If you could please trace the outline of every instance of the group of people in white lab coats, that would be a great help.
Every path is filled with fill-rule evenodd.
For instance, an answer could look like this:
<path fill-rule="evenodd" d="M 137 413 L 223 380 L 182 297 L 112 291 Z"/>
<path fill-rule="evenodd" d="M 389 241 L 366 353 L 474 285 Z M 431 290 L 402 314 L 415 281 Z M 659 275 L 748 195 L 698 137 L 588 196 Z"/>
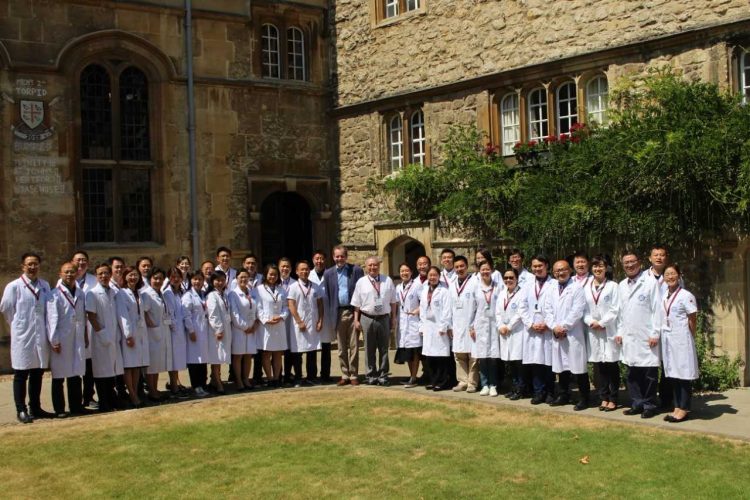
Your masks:
<path fill-rule="evenodd" d="M 512 385 L 505 397 L 515 400 L 530 396 L 532 404 L 566 405 L 571 401 L 570 383 L 575 380 L 581 395 L 574 408 L 581 411 L 590 405 L 589 362 L 594 365 L 601 412 L 617 409 L 621 362 L 628 366 L 627 384 L 632 401 L 625 413 L 649 418 L 656 413 L 660 367 L 662 372 L 662 401 L 673 398 L 673 410 L 664 420 L 684 422 L 690 409 L 690 382 L 699 376 L 694 339 L 697 308 L 695 297 L 684 288 L 679 267 L 668 263 L 666 249 L 656 245 L 648 256 L 652 267 L 644 270 L 637 254 L 626 253 L 621 261 L 626 277 L 619 284 L 612 280 L 609 260 L 580 253 L 553 263 L 540 254 L 530 260 L 531 273 L 523 267 L 523 253 L 513 249 L 503 272 L 496 270 L 490 251 L 477 251 L 472 275 L 467 258 L 447 249 L 440 254 L 441 267 L 433 266 L 428 256 L 418 257 L 415 274 L 406 262 L 399 267 L 399 285 L 380 273 L 380 259 L 374 255 L 365 261 L 365 271 L 346 262 L 346 247 L 334 247 L 335 266 L 326 270 L 326 253 L 316 250 L 311 263 L 283 258 L 260 273 L 255 255 L 244 256 L 241 269 L 231 268 L 231 249 L 219 247 L 215 261 L 206 261 L 194 272 L 189 258 L 180 256 L 175 266 L 163 271 L 145 256 L 130 266 L 116 256 L 88 271 L 88 255 L 82 250 L 61 265 L 54 288 L 38 276 L 42 258 L 32 252 L 21 256 L 22 275 L 4 288 L 0 309 L 10 325 L 15 404 L 19 422 L 92 412 L 95 386 L 100 411 L 111 411 L 126 401 L 138 408 L 145 398 L 152 401 L 225 392 L 220 365 L 230 365 L 230 377 L 239 392 L 261 385 L 281 386 L 283 380 L 296 386 L 330 380 L 331 341 L 338 333 L 343 376 L 338 385 L 359 384 L 350 346 L 341 347 L 351 332 L 364 334 L 368 383 L 389 385 L 388 342 L 396 331 L 396 362 L 409 364 L 408 389 L 420 385 L 419 366 L 423 365 L 426 389 L 476 392 L 481 396 L 497 396 L 506 370 Z M 44 412 L 40 404 L 42 373 L 51 369 L 53 413 Z M 167 393 L 159 392 L 158 383 L 160 374 L 168 374 Z M 178 372 L 188 369 L 191 389 L 183 387 Z M 307 377 L 301 377 L 304 353 Z M 65 405 L 64 385 L 67 389 L 69 413 Z M 318 351 L 321 367 L 318 379 Z"/>
<path fill-rule="evenodd" d="M 125 398 L 131 407 L 141 407 L 144 398 L 157 403 L 171 397 L 206 396 L 209 392 L 224 393 L 220 365 L 228 364 L 236 392 L 247 390 L 263 382 L 260 365 L 266 374 L 265 385 L 281 385 L 282 355 L 286 353 L 288 380 L 293 384 L 314 383 L 316 354 L 324 340 L 330 345 L 330 335 L 325 331 L 320 276 L 307 261 L 296 262 L 296 280 L 291 278 L 291 262 L 286 258 L 266 267 L 263 275 L 255 271 L 258 262 L 254 255 L 245 256 L 241 270 L 230 268 L 231 250 L 221 246 L 217 252 L 217 264 L 207 261 L 195 272 L 188 257 L 180 257 L 175 266 L 166 270 L 153 266 L 151 259 L 145 256 L 129 267 L 117 256 L 95 266 L 93 275 L 88 273 L 88 253 L 79 251 L 60 267 L 59 280 L 53 288 L 39 276 L 41 256 L 29 252 L 21 258 L 22 275 L 4 288 L 0 309 L 11 328 L 11 360 L 14 371 L 14 396 L 18 420 L 28 424 L 36 418 L 59 418 L 90 413 L 96 408 L 105 412 L 120 408 Z M 42 409 L 40 401 L 43 371 L 51 370 L 53 414 Z M 308 379 L 301 380 L 302 353 L 308 353 Z M 188 369 L 192 389 L 182 386 L 178 372 Z M 169 377 L 166 394 L 158 389 L 159 375 L 166 373 Z M 250 372 L 254 355 L 259 375 L 252 381 Z M 64 385 L 67 389 L 69 413 L 66 409 Z M 209 365 L 211 369 L 210 383 L 206 383 Z"/>
<path fill-rule="evenodd" d="M 400 265 L 401 284 L 396 288 L 399 301 L 399 351 L 405 351 L 411 374 L 407 387 L 415 386 L 419 358 L 413 354 L 420 349 L 430 389 L 477 392 L 482 396 L 496 396 L 506 368 L 513 384 L 506 396 L 514 401 L 530 395 L 532 404 L 566 405 L 571 402 L 571 383 L 574 379 L 581 394 L 573 409 L 582 411 L 591 405 L 589 367 L 593 363 L 602 412 L 617 410 L 621 362 L 628 367 L 627 385 L 632 402 L 625 414 L 652 418 L 658 411 L 657 390 L 660 368 L 662 374 L 661 397 L 663 406 L 674 409 L 664 420 L 677 423 L 689 418 L 691 381 L 699 377 L 694 337 L 698 307 L 694 296 L 684 288 L 680 267 L 669 263 L 666 249 L 656 245 L 649 254 L 651 268 L 643 270 L 638 254 L 625 253 L 621 261 L 626 277 L 618 283 L 612 279 L 610 262 L 602 254 L 591 259 L 582 252 L 551 263 L 543 254 L 531 258 L 531 273 L 523 267 L 523 253 L 514 249 L 503 272 L 496 271 L 490 252 L 480 249 L 475 258 L 476 274 L 469 273 L 468 259 L 446 248 L 441 255 L 442 269 L 433 266 L 426 255 L 417 260 L 418 277 L 413 280 L 409 265 Z"/>

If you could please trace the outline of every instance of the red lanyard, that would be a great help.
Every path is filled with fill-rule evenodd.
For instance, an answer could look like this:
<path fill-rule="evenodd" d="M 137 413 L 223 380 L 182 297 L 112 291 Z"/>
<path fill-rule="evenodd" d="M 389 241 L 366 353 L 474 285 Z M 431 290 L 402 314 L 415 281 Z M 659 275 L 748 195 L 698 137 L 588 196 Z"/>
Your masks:
<path fill-rule="evenodd" d="M 428 308 L 431 308 L 431 302 L 433 297 L 433 293 L 437 288 L 438 287 L 432 288 L 428 286 Z"/>
<path fill-rule="evenodd" d="M 245 296 L 249 302 L 250 304 L 250 308 L 252 308 L 252 299 L 251 294 L 249 290 L 246 292 L 242 291 L 240 287 L 240 290 Z"/>
<path fill-rule="evenodd" d="M 380 298 L 381 283 L 377 280 L 372 278 L 368 279 L 375 290 L 378 298 Z"/>
<path fill-rule="evenodd" d="M 403 291 L 400 293 L 402 305 L 404 303 L 410 289 L 413 284 L 413 281 L 410 281 L 407 286 L 402 287 Z"/>
<path fill-rule="evenodd" d="M 25 277 L 21 274 L 21 279 L 26 287 L 34 296 L 37 302 L 39 300 L 41 293 L 41 288 L 38 292 L 33 288 L 31 287 L 30 283 L 26 281 Z"/>
<path fill-rule="evenodd" d="M 279 296 L 281 294 L 276 293 L 276 289 L 275 285 L 273 291 L 268 288 L 268 286 L 264 285 L 264 287 L 267 292 L 272 298 L 274 302 L 278 302 Z"/>
<path fill-rule="evenodd" d="M 671 309 L 671 308 L 677 296 L 681 290 L 683 288 L 679 287 L 678 288 L 674 293 L 668 305 L 667 304 L 669 297 L 665 298 L 664 304 L 664 308 L 666 312 L 667 317 L 668 319 Z"/>
<path fill-rule="evenodd" d="M 538 301 L 541 294 L 542 290 L 545 285 L 547 281 L 543 282 L 540 287 L 538 282 L 540 281 L 536 280 L 535 287 L 535 292 L 536 300 Z"/>
<path fill-rule="evenodd" d="M 459 289 L 458 283 L 458 279 L 456 279 L 456 288 L 458 297 L 460 298 L 461 294 L 471 278 L 471 275 L 467 275 L 467 276 L 464 281 L 460 288 Z"/>
<path fill-rule="evenodd" d="M 494 291 L 494 283 L 491 288 L 488 290 L 482 290 L 486 304 L 489 306 L 491 303 L 492 296 Z"/>
<path fill-rule="evenodd" d="M 306 286 L 307 287 L 307 291 L 306 292 L 301 283 L 301 279 L 297 282 L 302 292 L 305 299 L 306 301 L 312 289 L 311 284 L 308 280 L 308 282 Z"/>
<path fill-rule="evenodd" d="M 78 300 L 75 296 L 72 300 L 62 285 L 59 285 L 58 288 L 67 301 L 74 310 L 76 308 L 77 300 Z"/>
<path fill-rule="evenodd" d="M 504 299 L 504 311 L 507 311 L 507 308 L 509 304 L 515 295 L 518 291 L 518 287 L 516 287 L 516 288 L 512 294 Z"/>
<path fill-rule="evenodd" d="M 595 305 L 598 305 L 599 300 L 602 293 L 604 289 L 604 287 L 606 283 L 606 277 L 604 281 L 599 288 L 598 293 L 595 291 L 594 280 L 591 280 L 591 289 L 592 297 L 594 301 Z"/>

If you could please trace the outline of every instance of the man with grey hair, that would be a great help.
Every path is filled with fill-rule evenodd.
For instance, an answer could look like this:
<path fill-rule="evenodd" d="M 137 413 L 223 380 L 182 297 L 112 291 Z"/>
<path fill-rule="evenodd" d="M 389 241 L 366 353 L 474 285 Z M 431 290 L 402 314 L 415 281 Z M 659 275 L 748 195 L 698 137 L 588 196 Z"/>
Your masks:
<path fill-rule="evenodd" d="M 390 277 L 380 274 L 380 258 L 376 256 L 369 256 L 365 262 L 366 275 L 357 281 L 351 302 L 354 307 L 354 321 L 355 329 L 364 333 L 366 364 L 366 380 L 369 385 L 379 384 L 385 386 L 389 385 L 388 377 L 389 365 L 388 350 L 391 330 L 395 330 L 398 317 L 397 309 L 398 301 L 394 285 Z"/>

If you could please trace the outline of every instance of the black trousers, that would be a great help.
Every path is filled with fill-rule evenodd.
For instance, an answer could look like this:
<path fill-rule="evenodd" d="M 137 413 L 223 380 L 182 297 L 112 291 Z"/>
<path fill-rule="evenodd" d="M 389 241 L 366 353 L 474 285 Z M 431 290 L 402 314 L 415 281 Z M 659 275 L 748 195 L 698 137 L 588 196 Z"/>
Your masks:
<path fill-rule="evenodd" d="M 574 375 L 569 371 L 564 371 L 558 374 L 558 396 L 570 398 L 570 383 L 574 376 L 579 388 L 581 399 L 585 401 L 588 401 L 590 394 L 590 385 L 588 373 L 578 374 Z"/>
<path fill-rule="evenodd" d="M 532 365 L 521 363 L 520 370 L 520 378 L 519 391 L 522 395 L 527 396 L 531 394 L 533 389 L 533 374 Z"/>
<path fill-rule="evenodd" d="M 187 364 L 188 371 L 191 385 L 193 389 L 202 388 L 206 386 L 207 376 L 208 370 L 206 364 L 194 364 L 190 363 L 192 364 Z"/>
<path fill-rule="evenodd" d="M 321 343 L 320 377 L 324 380 L 329 380 L 331 376 L 332 344 L 329 342 L 327 343 Z"/>
<path fill-rule="evenodd" d="M 305 364 L 306 378 L 311 381 L 317 378 L 317 351 L 309 351 L 305 353 Z"/>
<path fill-rule="evenodd" d="M 659 367 L 631 367 L 628 368 L 627 383 L 628 388 L 632 401 L 631 408 L 635 409 L 654 410 L 658 407 L 656 395 L 657 391 Z"/>
<path fill-rule="evenodd" d="M 617 402 L 620 384 L 621 380 L 619 362 L 598 362 L 600 363 L 594 363 L 599 375 L 599 381 L 598 392 L 602 401 Z"/>
<path fill-rule="evenodd" d="M 296 352 L 286 351 L 285 356 L 285 366 L 288 362 L 291 369 L 287 372 L 290 376 L 289 381 L 295 381 L 299 382 L 301 380 L 302 366 L 303 353 Z M 291 374 L 293 370 L 295 375 L 292 379 Z"/>
<path fill-rule="evenodd" d="M 38 369 L 18 370 L 14 370 L 13 388 L 14 400 L 17 412 L 27 412 L 26 399 L 28 392 L 29 404 L 29 408 L 33 411 L 41 409 L 40 399 L 42 386 L 43 369 L 39 368 Z"/>
<path fill-rule="evenodd" d="M 692 380 L 669 378 L 669 381 L 673 394 L 674 407 L 690 411 L 692 386 Z"/>
<path fill-rule="evenodd" d="M 92 359 L 88 358 L 86 361 L 86 368 L 85 373 L 83 379 L 83 405 L 86 406 L 93 400 L 95 392 L 95 384 L 93 374 Z"/>
<path fill-rule="evenodd" d="M 284 351 L 283 360 L 283 368 L 282 379 L 286 382 L 291 382 L 297 379 L 301 378 L 301 373 L 297 371 L 294 362 L 294 355 L 299 353 L 293 353 L 288 349 Z"/>
<path fill-rule="evenodd" d="M 512 384 L 512 391 L 521 394 L 524 392 L 524 381 L 521 375 L 523 365 L 521 360 L 514 360 L 512 361 L 505 361 L 502 363 L 506 366 L 510 376 Z"/>
<path fill-rule="evenodd" d="M 554 375 L 551 366 L 540 364 L 527 364 L 523 366 L 529 366 L 531 371 L 532 378 L 533 390 L 535 396 L 550 395 L 554 393 Z"/>
<path fill-rule="evenodd" d="M 114 410 L 116 407 L 117 399 L 115 391 L 115 377 L 94 378 L 96 389 L 96 391 L 99 397 L 99 407 L 100 411 L 105 412 Z"/>
<path fill-rule="evenodd" d="M 63 385 L 67 385 L 68 400 L 69 408 L 72 413 L 79 413 L 83 410 L 82 401 L 82 378 L 78 376 L 63 378 L 52 378 L 51 396 L 55 413 L 64 413 L 66 405 Z"/>
<path fill-rule="evenodd" d="M 430 374 L 430 381 L 432 386 L 436 388 L 447 389 L 453 385 L 453 381 L 451 379 L 451 366 L 455 367 L 452 356 L 425 356 L 423 358 L 426 372 Z"/>
<path fill-rule="evenodd" d="M 257 353 L 253 357 L 253 373 L 252 377 L 255 384 L 257 385 L 261 385 L 263 381 L 263 377 L 262 356 L 263 350 L 258 349 Z"/>
<path fill-rule="evenodd" d="M 675 395 L 673 395 L 673 384 L 676 379 L 670 378 L 666 376 L 663 363 L 663 361 L 660 368 L 660 376 L 658 390 L 658 394 L 662 409 L 663 408 L 671 410 Z"/>

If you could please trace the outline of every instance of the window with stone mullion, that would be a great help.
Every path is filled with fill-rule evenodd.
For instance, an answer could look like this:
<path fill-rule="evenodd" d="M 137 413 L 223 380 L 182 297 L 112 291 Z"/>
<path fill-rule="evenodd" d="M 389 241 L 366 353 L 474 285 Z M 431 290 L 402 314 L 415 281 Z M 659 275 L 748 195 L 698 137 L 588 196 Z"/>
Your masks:
<path fill-rule="evenodd" d="M 577 92 L 575 83 L 571 82 L 566 82 L 559 86 L 557 90 L 557 108 L 558 112 L 557 129 L 558 134 L 563 135 L 569 135 L 572 126 L 578 122 L 577 97 Z"/>
<path fill-rule="evenodd" d="M 269 78 L 280 78 L 280 62 L 279 45 L 280 45 L 278 28 L 271 24 L 264 24 L 262 27 L 261 53 L 262 51 L 262 76 Z"/>
<path fill-rule="evenodd" d="M 516 92 L 506 95 L 502 98 L 500 109 L 502 137 L 502 154 L 505 156 L 512 156 L 514 153 L 514 147 L 516 143 L 520 141 L 520 127 L 519 96 Z"/>
<path fill-rule="evenodd" d="M 396 114 L 389 120 L 388 129 L 388 148 L 391 172 L 394 172 L 403 168 L 404 153 L 403 148 L 404 143 L 403 138 L 403 123 L 400 115 Z"/>
<path fill-rule="evenodd" d="M 528 140 L 539 142 L 549 135 L 549 125 L 547 103 L 547 90 L 542 87 L 531 90 L 528 96 Z"/>
<path fill-rule="evenodd" d="M 411 156 L 411 163 L 425 165 L 426 150 L 425 146 L 426 142 L 424 124 L 424 115 L 422 111 L 418 110 L 413 113 L 410 119 Z"/>
<path fill-rule="evenodd" d="M 304 42 L 303 33 L 299 28 L 293 27 L 287 29 L 287 79 L 302 81 L 306 79 Z"/>
<path fill-rule="evenodd" d="M 608 83 L 605 76 L 597 76 L 588 82 L 586 86 L 586 114 L 589 122 L 594 122 L 600 125 L 606 125 L 608 121 L 607 113 L 608 103 Z"/>

